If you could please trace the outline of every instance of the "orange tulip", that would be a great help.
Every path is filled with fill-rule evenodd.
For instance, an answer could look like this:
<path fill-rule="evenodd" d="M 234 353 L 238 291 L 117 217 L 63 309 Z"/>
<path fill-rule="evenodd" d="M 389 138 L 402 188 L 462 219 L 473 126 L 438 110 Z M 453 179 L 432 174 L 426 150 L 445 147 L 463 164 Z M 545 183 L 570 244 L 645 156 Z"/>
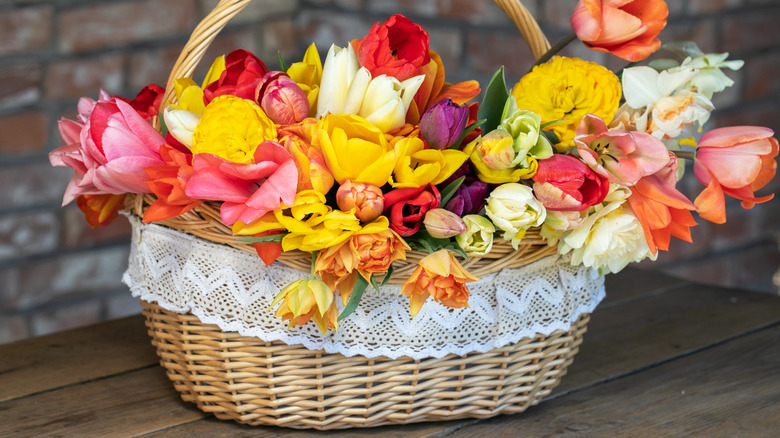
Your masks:
<path fill-rule="evenodd" d="M 657 249 L 668 251 L 671 235 L 692 243 L 690 227 L 697 225 L 690 211 L 696 209 L 693 203 L 675 188 L 677 161 L 675 157 L 670 154 L 672 164 L 667 166 L 656 174 L 643 177 L 631 188 L 632 192 L 627 201 L 634 214 L 642 226 L 648 246 L 653 254 L 657 254 Z"/>
<path fill-rule="evenodd" d="M 84 194 L 76 198 L 77 204 L 84 214 L 88 224 L 93 228 L 108 226 L 117 218 L 118 211 L 124 204 L 125 194 L 116 195 L 112 194 L 95 194 L 97 195 Z"/>
<path fill-rule="evenodd" d="M 192 199 L 185 194 L 186 183 L 193 174 L 192 161 L 192 154 L 186 153 L 169 145 L 165 144 L 160 147 L 160 156 L 165 165 L 149 167 L 144 169 L 149 178 L 146 183 L 150 191 L 159 197 L 147 210 L 142 218 L 144 222 L 160 221 L 178 216 L 201 204 L 202 200 Z"/>
<path fill-rule="evenodd" d="M 339 245 L 320 251 L 315 262 L 315 275 L 319 276 L 333 291 L 338 291 L 345 303 L 354 286 L 358 273 L 367 280 L 375 273 L 386 273 L 394 260 L 406 260 L 406 251 L 410 249 L 406 243 L 392 230 L 387 229 L 382 232 L 357 234 L 350 239 Z"/>
<path fill-rule="evenodd" d="M 724 194 L 740 199 L 742 207 L 747 209 L 751 208 L 757 203 L 762 203 L 773 199 L 773 194 L 758 198 L 753 193 L 762 188 L 775 176 L 777 164 L 774 158 L 778 155 L 778 140 L 773 137 L 774 132 L 768 128 L 751 126 L 736 126 L 713 130 L 703 135 L 699 142 L 694 163 L 694 171 L 697 178 L 701 183 L 707 186 L 694 202 L 701 217 L 715 223 L 722 223 L 726 222 Z"/>
<path fill-rule="evenodd" d="M 448 307 L 457 308 L 468 307 L 469 291 L 465 283 L 480 280 L 467 272 L 454 257 L 446 250 L 442 249 L 431 254 L 420 260 L 419 265 L 402 287 L 401 293 L 409 297 L 412 317 L 417 314 L 430 295 L 437 301 Z"/>
<path fill-rule="evenodd" d="M 611 53 L 616 56 L 632 62 L 643 60 L 658 49 L 661 43 L 657 36 L 665 26 L 668 13 L 667 4 L 662 0 L 580 0 L 570 20 L 571 25 L 578 38 L 593 50 Z"/>

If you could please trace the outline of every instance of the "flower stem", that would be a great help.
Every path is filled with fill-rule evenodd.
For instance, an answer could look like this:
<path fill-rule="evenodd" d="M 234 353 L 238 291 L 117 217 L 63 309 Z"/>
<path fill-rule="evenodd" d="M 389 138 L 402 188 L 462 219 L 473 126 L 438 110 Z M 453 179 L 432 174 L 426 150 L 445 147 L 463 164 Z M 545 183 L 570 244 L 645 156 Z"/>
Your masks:
<path fill-rule="evenodd" d="M 552 57 L 565 47 L 571 42 L 577 38 L 576 33 L 572 32 L 563 39 L 559 41 L 556 45 L 552 47 L 546 52 L 535 62 L 534 66 L 536 66 L 544 63 L 551 59 Z"/>
<path fill-rule="evenodd" d="M 679 158 L 685 159 L 694 160 L 696 155 L 694 151 L 673 151 L 674 154 Z"/>
<path fill-rule="evenodd" d="M 310 274 L 312 278 L 315 278 L 315 264 L 318 253 L 318 251 L 312 251 L 312 257 L 311 261 Z"/>

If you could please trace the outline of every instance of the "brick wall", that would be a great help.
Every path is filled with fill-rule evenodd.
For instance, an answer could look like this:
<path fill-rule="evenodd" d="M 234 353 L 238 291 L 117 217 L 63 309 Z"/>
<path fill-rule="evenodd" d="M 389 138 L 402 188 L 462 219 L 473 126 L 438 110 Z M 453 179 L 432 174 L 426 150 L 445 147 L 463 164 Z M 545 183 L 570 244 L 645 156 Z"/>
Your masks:
<path fill-rule="evenodd" d="M 61 144 L 55 123 L 60 116 L 74 117 L 78 96 L 96 97 L 98 89 L 129 97 L 150 82 L 162 84 L 194 24 L 217 2 L 213 0 L 8 0 L 0 4 L 0 234 L 0 343 L 139 312 L 139 306 L 120 281 L 128 253 L 128 224 L 120 219 L 107 229 L 89 230 L 76 206 L 60 208 L 61 196 L 71 172 L 49 167 L 47 153 Z M 372 23 L 399 11 L 425 26 L 430 33 L 432 47 L 442 55 L 450 81 L 474 78 L 485 84 L 498 65 L 505 65 L 509 82 L 517 80 L 531 65 L 530 53 L 507 18 L 490 0 L 256 0 L 218 37 L 206 59 L 240 46 L 256 53 L 273 67 L 278 49 L 290 60 L 297 59 L 310 41 L 316 41 L 323 55 L 331 42 L 342 44 L 365 33 Z M 672 17 L 661 39 L 695 39 L 705 51 L 727 51 L 748 62 L 742 71 L 731 75 L 738 84 L 715 100 L 717 111 L 710 125 L 759 124 L 780 131 L 780 82 L 773 80 L 780 65 L 780 34 L 773 29 L 780 18 L 780 0 L 669 0 Z M 676 244 L 650 268 L 721 284 L 737 284 L 768 291 L 773 290 L 771 279 L 780 262 L 777 245 L 780 220 L 776 201 L 743 212 L 731 203 L 726 226 L 712 226 L 705 222 L 694 229 L 695 244 Z M 576 0 L 525 0 L 552 41 L 568 33 L 568 18 Z M 589 51 L 576 42 L 566 52 L 618 68 L 622 66 L 616 58 Z M 697 183 L 691 179 L 685 189 L 693 193 Z M 780 189 L 777 178 L 770 184 L 775 192 Z"/>

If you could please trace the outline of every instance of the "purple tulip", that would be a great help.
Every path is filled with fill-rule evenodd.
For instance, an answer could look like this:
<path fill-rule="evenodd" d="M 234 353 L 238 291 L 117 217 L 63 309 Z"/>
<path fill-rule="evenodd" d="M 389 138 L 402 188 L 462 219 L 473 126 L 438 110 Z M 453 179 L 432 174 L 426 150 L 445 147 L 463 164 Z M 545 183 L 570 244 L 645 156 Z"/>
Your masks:
<path fill-rule="evenodd" d="M 488 189 L 488 184 L 478 180 L 469 183 L 465 182 L 458 188 L 454 196 L 448 202 L 444 208 L 452 212 L 461 217 L 468 214 L 476 214 L 484 207 Z"/>
<path fill-rule="evenodd" d="M 464 132 L 469 115 L 468 107 L 460 106 L 454 103 L 449 97 L 438 101 L 432 105 L 422 116 L 420 123 L 420 130 L 422 138 L 430 147 L 441 150 L 446 149 L 456 144 L 460 139 Z"/>

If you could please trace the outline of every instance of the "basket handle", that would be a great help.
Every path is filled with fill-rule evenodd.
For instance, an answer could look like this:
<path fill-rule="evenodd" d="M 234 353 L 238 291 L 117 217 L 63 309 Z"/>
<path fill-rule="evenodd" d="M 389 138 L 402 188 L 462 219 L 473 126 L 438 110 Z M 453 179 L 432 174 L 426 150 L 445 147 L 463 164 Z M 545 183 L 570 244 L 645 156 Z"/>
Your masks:
<path fill-rule="evenodd" d="M 247 6 L 253 0 L 220 0 L 216 7 L 197 25 L 181 52 L 169 76 L 162 102 L 172 101 L 174 97 L 174 81 L 179 78 L 186 77 L 191 77 L 196 67 L 201 60 L 210 44 L 227 23 Z M 536 60 L 550 48 L 550 44 L 533 17 L 520 0 L 493 0 L 506 13 L 515 24 L 531 50 Z"/>

